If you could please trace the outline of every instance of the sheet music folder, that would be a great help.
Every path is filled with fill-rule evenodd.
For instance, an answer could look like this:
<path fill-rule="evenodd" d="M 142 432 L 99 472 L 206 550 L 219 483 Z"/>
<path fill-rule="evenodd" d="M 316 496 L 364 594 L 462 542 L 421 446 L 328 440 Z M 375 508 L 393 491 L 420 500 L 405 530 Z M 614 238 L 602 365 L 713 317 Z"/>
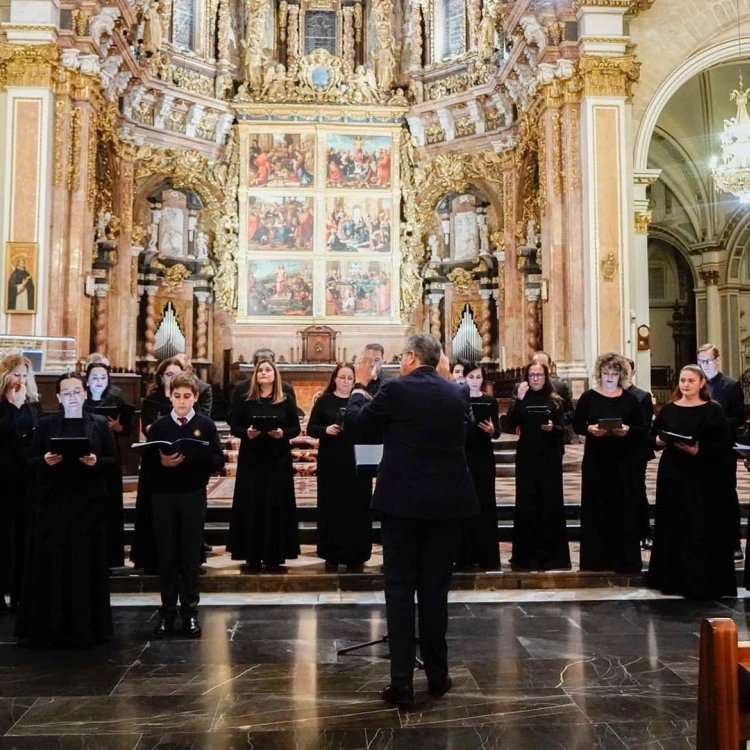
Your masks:
<path fill-rule="evenodd" d="M 372 445 L 364 444 L 354 444 L 355 459 L 355 463 L 358 468 L 377 468 L 382 460 L 383 454 L 383 444 Z"/>

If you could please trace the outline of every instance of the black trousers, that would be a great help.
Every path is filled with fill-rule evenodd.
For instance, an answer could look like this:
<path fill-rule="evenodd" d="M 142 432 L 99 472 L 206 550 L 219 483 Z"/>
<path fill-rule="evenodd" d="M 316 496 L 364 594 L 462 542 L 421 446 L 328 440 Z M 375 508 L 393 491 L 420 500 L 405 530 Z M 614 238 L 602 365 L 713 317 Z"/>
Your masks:
<path fill-rule="evenodd" d="M 634 469 L 636 488 L 638 499 L 639 531 L 641 539 L 645 539 L 650 536 L 651 532 L 649 513 L 649 505 L 646 487 L 646 478 L 648 463 L 646 460 L 638 460 L 634 465 Z"/>
<path fill-rule="evenodd" d="M 384 566 L 384 581 L 391 662 L 391 684 L 398 687 L 411 686 L 413 677 L 416 652 L 415 629 L 415 592 L 418 602 L 420 651 L 429 685 L 436 686 L 442 684 L 448 675 L 446 632 L 448 621 L 447 597 L 453 568 L 453 561 L 462 524 L 455 520 L 435 521 L 399 518 L 383 513 L 381 520 Z"/>
<path fill-rule="evenodd" d="M 719 470 L 724 480 L 730 508 L 730 515 L 729 520 L 731 531 L 731 536 L 734 542 L 735 549 L 740 548 L 742 536 L 741 531 L 741 520 L 740 507 L 737 489 L 737 456 L 734 451 L 721 458 L 721 467 Z"/>
<path fill-rule="evenodd" d="M 160 612 L 161 617 L 173 618 L 177 611 L 178 594 L 180 605 L 180 613 L 183 618 L 196 616 L 199 602 L 199 572 L 203 539 L 203 530 L 207 504 L 206 490 L 200 490 L 192 493 L 153 494 L 153 509 L 154 531 L 156 541 L 162 605 Z"/>

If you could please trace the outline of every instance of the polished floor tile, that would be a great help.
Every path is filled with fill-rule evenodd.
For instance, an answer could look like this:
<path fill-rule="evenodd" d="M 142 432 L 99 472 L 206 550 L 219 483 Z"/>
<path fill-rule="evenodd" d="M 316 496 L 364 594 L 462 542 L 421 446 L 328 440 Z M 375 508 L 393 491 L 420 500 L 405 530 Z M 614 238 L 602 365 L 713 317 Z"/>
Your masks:
<path fill-rule="evenodd" d="M 695 748 L 698 634 L 702 617 L 731 616 L 742 634 L 750 629 L 750 607 L 740 598 L 700 604 L 677 599 L 635 599 L 630 596 L 623 600 L 560 601 L 553 598 L 496 602 L 470 600 L 450 605 L 448 637 L 453 689 L 440 700 L 429 699 L 424 672 L 415 672 L 416 707 L 408 712 L 384 704 L 378 695 L 389 679 L 388 647 L 383 643 L 342 656 L 338 649 L 378 638 L 386 632 L 384 606 L 374 600 L 364 603 L 302 603 L 206 606 L 201 611 L 203 638 L 196 641 L 180 637 L 153 642 L 154 607 L 120 606 L 115 609 L 115 639 L 89 650 L 29 650 L 12 644 L 12 617 L 0 621 L 0 750 L 300 750 L 548 750 L 690 750 Z"/>

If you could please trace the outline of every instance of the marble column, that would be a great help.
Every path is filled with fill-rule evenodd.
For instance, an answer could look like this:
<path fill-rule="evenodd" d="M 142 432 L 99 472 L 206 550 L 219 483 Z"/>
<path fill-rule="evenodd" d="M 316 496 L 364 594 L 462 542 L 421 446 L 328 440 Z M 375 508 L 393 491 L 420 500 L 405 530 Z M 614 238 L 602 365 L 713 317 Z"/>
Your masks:
<path fill-rule="evenodd" d="M 518 169 L 514 159 L 510 158 L 507 166 L 503 171 L 503 205 L 504 224 L 503 228 L 505 253 L 502 274 L 500 281 L 501 286 L 504 290 L 504 298 L 502 314 L 502 324 L 499 328 L 499 341 L 505 367 L 520 367 L 526 362 L 525 307 L 523 294 L 524 280 L 518 268 L 518 243 L 516 235 L 516 224 L 520 219 L 518 203 L 518 188 L 519 178 Z"/>
<path fill-rule="evenodd" d="M 194 293 L 197 303 L 196 330 L 195 356 L 193 361 L 200 362 L 208 362 L 208 311 L 207 304 L 210 297 L 210 292 L 206 291 L 195 291 Z"/>
<path fill-rule="evenodd" d="M 577 14 L 579 29 L 579 71 L 583 88 L 581 123 L 583 214 L 583 240 L 585 251 L 585 357 L 590 367 L 599 353 L 614 350 L 631 356 L 634 343 L 631 326 L 632 204 L 630 198 L 632 190 L 629 145 L 630 113 L 628 104 L 633 84 L 639 77 L 639 64 L 627 50 L 628 37 L 623 24 L 629 4 L 620 2 L 603 4 L 598 0 L 579 0 Z"/>
<path fill-rule="evenodd" d="M 93 350 L 98 353 L 103 354 L 107 354 L 107 345 L 108 337 L 107 335 L 108 323 L 107 297 L 109 292 L 109 284 L 98 284 L 95 289 L 94 306 L 94 329 Z"/>
<path fill-rule="evenodd" d="M 705 286 L 706 302 L 706 329 L 708 341 L 716 346 L 721 350 L 722 342 L 721 301 L 718 286 L 720 275 L 719 270 L 714 268 L 701 269 L 699 275 Z M 698 342 L 699 346 L 707 342 Z"/>
<path fill-rule="evenodd" d="M 146 301 L 144 333 L 144 360 L 151 362 L 156 362 L 155 350 L 156 315 L 155 308 L 155 296 L 158 290 L 157 285 L 149 285 L 141 287 L 146 295 Z"/>
<path fill-rule="evenodd" d="M 439 293 L 431 293 L 426 296 L 430 307 L 430 332 L 438 341 L 442 342 L 444 338 L 442 328 L 441 319 L 440 304 L 443 299 L 443 294 Z"/>
<path fill-rule="evenodd" d="M 482 341 L 482 363 L 487 363 L 492 362 L 492 325 L 491 300 L 493 296 L 493 290 L 489 289 L 480 289 L 479 293 L 482 301 L 480 333 Z"/>

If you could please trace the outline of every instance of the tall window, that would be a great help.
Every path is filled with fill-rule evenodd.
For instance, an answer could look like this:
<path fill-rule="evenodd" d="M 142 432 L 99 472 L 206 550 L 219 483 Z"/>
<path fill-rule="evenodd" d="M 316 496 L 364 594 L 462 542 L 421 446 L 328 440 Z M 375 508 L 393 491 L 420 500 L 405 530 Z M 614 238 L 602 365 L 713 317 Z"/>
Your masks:
<path fill-rule="evenodd" d="M 321 10 L 307 10 L 305 14 L 305 32 L 304 51 L 305 55 L 311 54 L 315 49 L 323 48 L 333 55 L 337 55 L 337 15 L 335 11 Z"/>
<path fill-rule="evenodd" d="M 191 51 L 195 51 L 196 47 L 197 9 L 197 4 L 196 0 L 176 0 L 174 5 L 173 32 L 173 42 L 175 46 L 181 49 Z"/>

